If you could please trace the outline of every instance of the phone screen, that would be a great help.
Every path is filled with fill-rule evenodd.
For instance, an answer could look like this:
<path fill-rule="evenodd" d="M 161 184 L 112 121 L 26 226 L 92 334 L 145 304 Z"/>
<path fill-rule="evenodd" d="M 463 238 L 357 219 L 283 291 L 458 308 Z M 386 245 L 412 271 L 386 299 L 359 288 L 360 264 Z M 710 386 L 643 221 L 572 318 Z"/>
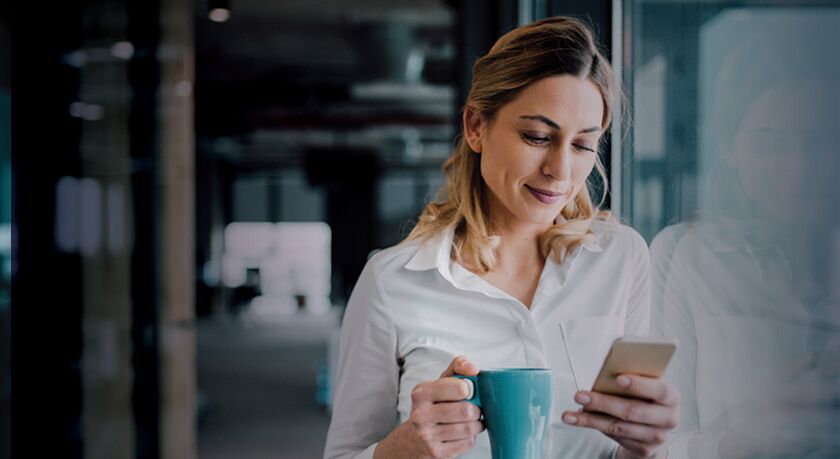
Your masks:
<path fill-rule="evenodd" d="M 616 383 L 616 377 L 621 374 L 633 374 L 657 378 L 663 375 L 671 358 L 676 350 L 677 340 L 669 338 L 623 337 L 617 339 L 612 345 L 593 386 L 591 391 L 621 395 L 626 395 L 623 388 Z"/>

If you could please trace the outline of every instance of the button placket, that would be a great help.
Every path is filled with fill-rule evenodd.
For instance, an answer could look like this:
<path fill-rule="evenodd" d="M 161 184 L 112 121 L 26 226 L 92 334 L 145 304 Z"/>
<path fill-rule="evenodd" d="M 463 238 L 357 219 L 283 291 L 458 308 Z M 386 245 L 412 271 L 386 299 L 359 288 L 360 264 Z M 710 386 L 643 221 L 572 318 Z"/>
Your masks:
<path fill-rule="evenodd" d="M 538 330 L 531 314 L 526 312 L 527 316 L 521 318 L 519 324 L 520 334 L 523 338 L 522 342 L 525 349 L 527 359 L 530 365 L 536 367 L 549 368 L 546 357 L 544 345 Z"/>

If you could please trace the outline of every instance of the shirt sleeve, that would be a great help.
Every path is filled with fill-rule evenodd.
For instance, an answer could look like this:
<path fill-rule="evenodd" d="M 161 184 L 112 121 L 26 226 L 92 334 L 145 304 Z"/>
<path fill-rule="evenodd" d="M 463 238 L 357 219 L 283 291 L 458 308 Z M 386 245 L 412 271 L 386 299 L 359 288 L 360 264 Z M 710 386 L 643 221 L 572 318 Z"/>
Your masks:
<path fill-rule="evenodd" d="M 645 241 L 640 234 L 633 232 L 633 252 L 629 268 L 631 272 L 628 301 L 625 322 L 624 335 L 641 336 L 648 336 L 650 329 L 651 285 L 650 262 L 649 250 Z"/>
<path fill-rule="evenodd" d="M 341 329 L 338 368 L 332 404 L 332 417 L 327 437 L 324 455 L 324 459 L 351 459 L 372 458 L 377 443 L 391 432 L 399 422 L 397 407 L 399 384 L 399 366 L 397 362 L 397 341 L 394 325 L 389 314 L 386 297 L 375 268 L 376 255 L 366 265 L 355 286 L 347 305 Z"/>
<path fill-rule="evenodd" d="M 662 298 L 654 302 L 660 307 L 654 312 L 661 318 L 661 327 L 656 331 L 664 336 L 676 337 L 679 341 L 676 353 L 665 374 L 665 378 L 675 385 L 681 396 L 679 423 L 669 442 L 669 459 L 680 459 L 698 456 L 690 454 L 689 443 L 700 428 L 697 401 L 696 380 L 697 342 L 695 332 L 691 301 L 692 290 L 691 257 L 678 245 L 667 271 L 660 276 L 663 285 L 657 287 L 654 291 L 661 292 Z M 716 445 L 710 449 L 716 451 Z M 703 456 L 712 459 L 714 456 Z"/>

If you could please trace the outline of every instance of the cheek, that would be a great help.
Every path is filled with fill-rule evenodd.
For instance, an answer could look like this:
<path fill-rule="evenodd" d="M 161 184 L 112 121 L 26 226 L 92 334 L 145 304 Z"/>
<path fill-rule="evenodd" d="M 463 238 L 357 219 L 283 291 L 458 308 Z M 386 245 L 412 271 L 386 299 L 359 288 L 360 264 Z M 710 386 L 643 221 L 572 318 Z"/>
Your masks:
<path fill-rule="evenodd" d="M 572 179 L 576 190 L 578 190 L 585 184 L 587 179 L 593 171 L 595 165 L 596 159 L 595 155 L 593 154 L 576 158 L 572 165 Z"/>
<path fill-rule="evenodd" d="M 486 150 L 480 154 L 480 172 L 483 179 L 485 183 L 489 183 L 493 182 L 494 177 L 498 168 L 498 166 L 492 154 L 490 154 Z"/>
<path fill-rule="evenodd" d="M 743 188 L 749 193 L 766 193 L 771 192 L 778 186 L 785 188 L 789 186 L 787 178 L 792 178 L 790 173 L 791 169 L 782 161 L 772 158 L 765 158 L 755 155 L 744 154 L 739 156 L 737 164 L 737 172 Z M 794 178 L 793 182 L 799 181 Z"/>
<path fill-rule="evenodd" d="M 503 187 L 531 174 L 533 169 L 539 167 L 527 154 L 522 154 L 514 148 L 505 149 L 503 148 L 486 149 L 481 155 L 480 169 L 482 177 L 487 184 Z"/>
<path fill-rule="evenodd" d="M 507 172 L 505 162 L 500 162 L 498 156 L 485 150 L 481 153 L 480 170 L 480 174 L 484 183 L 489 189 L 493 193 L 498 196 L 504 194 Z"/>

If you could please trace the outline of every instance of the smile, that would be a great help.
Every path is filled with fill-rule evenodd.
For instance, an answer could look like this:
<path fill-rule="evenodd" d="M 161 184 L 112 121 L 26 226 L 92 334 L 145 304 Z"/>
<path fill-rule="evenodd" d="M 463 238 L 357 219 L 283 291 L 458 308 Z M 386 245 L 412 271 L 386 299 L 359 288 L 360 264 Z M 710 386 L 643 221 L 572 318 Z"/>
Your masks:
<path fill-rule="evenodd" d="M 529 185 L 525 185 L 529 192 L 539 201 L 544 204 L 554 204 L 561 200 L 565 195 L 565 193 L 556 192 L 534 188 L 530 187 Z"/>

